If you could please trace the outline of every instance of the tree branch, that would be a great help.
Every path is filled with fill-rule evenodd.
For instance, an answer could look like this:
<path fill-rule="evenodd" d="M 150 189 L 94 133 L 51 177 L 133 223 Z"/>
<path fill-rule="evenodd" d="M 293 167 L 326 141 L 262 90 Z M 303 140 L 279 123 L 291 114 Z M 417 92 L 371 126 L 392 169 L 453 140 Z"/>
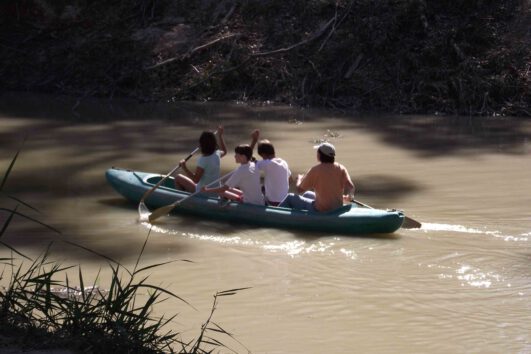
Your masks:
<path fill-rule="evenodd" d="M 231 38 L 238 37 L 242 36 L 242 33 L 235 33 L 220 37 L 207 43 L 194 48 L 187 53 L 183 56 L 178 56 L 170 58 L 156 64 L 146 67 L 145 70 L 151 70 L 168 64 L 184 58 L 187 58 L 193 55 L 197 52 L 204 49 L 209 47 L 221 41 Z"/>
<path fill-rule="evenodd" d="M 279 54 L 285 53 L 290 51 L 298 47 L 309 43 L 317 39 L 324 34 L 330 25 L 336 20 L 336 16 L 331 19 L 315 33 L 310 37 L 302 41 L 285 48 L 282 48 L 266 52 L 262 52 L 249 54 L 252 57 L 261 57 Z"/>

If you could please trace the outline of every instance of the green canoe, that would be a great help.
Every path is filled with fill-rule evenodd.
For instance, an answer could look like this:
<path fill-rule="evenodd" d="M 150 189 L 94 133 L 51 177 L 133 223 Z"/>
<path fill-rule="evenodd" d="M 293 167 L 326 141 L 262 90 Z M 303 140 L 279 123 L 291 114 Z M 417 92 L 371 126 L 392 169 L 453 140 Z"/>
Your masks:
<path fill-rule="evenodd" d="M 344 234 L 353 235 L 360 234 L 391 233 L 400 228 L 404 220 L 404 215 L 401 211 L 391 210 L 370 209 L 357 206 L 353 204 L 344 206 L 330 212 L 320 213 L 285 208 L 255 205 L 235 202 L 230 202 L 214 197 L 198 194 L 177 205 L 171 212 L 177 214 L 192 215 L 212 220 L 224 221 L 254 225 L 264 227 L 324 232 L 334 234 Z M 119 193 L 132 202 L 139 203 L 145 193 L 164 177 L 158 174 L 114 168 L 106 170 L 106 178 L 110 185 Z M 146 205 L 152 209 L 171 204 L 190 195 L 190 193 L 174 189 L 171 176 L 145 200 Z"/>

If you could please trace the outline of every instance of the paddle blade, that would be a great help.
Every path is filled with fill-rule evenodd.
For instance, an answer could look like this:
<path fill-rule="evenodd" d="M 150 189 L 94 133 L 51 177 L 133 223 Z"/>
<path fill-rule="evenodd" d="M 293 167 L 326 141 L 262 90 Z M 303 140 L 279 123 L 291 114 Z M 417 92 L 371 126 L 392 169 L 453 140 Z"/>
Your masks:
<path fill-rule="evenodd" d="M 401 228 L 408 229 L 418 229 L 422 227 L 422 224 L 419 222 L 406 216 L 402 225 Z"/>
<path fill-rule="evenodd" d="M 175 205 L 166 205 L 168 206 L 164 206 L 157 209 L 152 213 L 148 216 L 149 223 L 150 222 L 152 222 L 161 217 L 168 214 L 174 209 Z"/>

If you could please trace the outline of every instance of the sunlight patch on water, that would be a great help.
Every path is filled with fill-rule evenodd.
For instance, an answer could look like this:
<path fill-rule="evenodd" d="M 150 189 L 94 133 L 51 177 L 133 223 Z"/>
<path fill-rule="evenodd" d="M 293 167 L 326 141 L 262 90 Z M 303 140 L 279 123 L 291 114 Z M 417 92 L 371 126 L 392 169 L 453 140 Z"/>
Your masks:
<path fill-rule="evenodd" d="M 484 273 L 480 269 L 472 267 L 468 265 L 463 265 L 456 271 L 457 274 L 457 278 L 463 282 L 471 286 L 476 287 L 488 288 L 495 282 L 499 282 L 502 280 L 500 275 L 496 274 L 492 272 Z"/>
<path fill-rule="evenodd" d="M 354 260 L 358 258 L 358 257 L 357 253 L 353 250 L 349 250 L 344 248 L 341 248 L 340 251 L 340 253 L 344 254 L 346 257 Z"/>
<path fill-rule="evenodd" d="M 212 235 L 184 232 L 170 229 L 145 222 L 141 222 L 142 225 L 154 232 L 162 234 L 179 236 L 230 245 L 240 245 L 258 247 L 270 252 L 277 253 L 284 253 L 292 257 L 304 254 L 319 253 L 332 255 L 336 254 L 336 243 L 332 241 L 328 242 L 318 241 L 314 243 L 309 243 L 302 240 L 292 240 L 283 242 L 281 241 L 274 243 L 257 239 L 235 236 Z M 357 259 L 358 257 L 355 251 L 344 248 L 340 248 L 337 252 L 351 259 Z"/>
<path fill-rule="evenodd" d="M 442 280 L 455 278 L 461 282 L 461 286 L 468 285 L 477 288 L 490 288 L 495 283 L 500 283 L 504 281 L 501 275 L 491 272 L 484 272 L 480 269 L 466 264 L 461 265 L 456 269 L 452 267 L 432 264 L 427 266 L 430 268 L 437 268 L 446 270 L 437 277 Z M 507 283 L 508 288 L 512 286 Z M 455 269 L 455 274 L 453 270 L 453 269 Z"/>
<path fill-rule="evenodd" d="M 304 254 L 318 253 L 335 255 L 335 251 L 334 249 L 335 243 L 333 242 L 325 242 L 319 241 L 315 243 L 308 243 L 304 241 L 296 240 L 295 241 L 283 242 L 276 244 L 262 244 L 261 247 L 266 250 L 273 252 L 284 252 L 288 255 L 293 256 Z M 350 256 L 347 251 L 341 248 L 340 253 Z"/>
<path fill-rule="evenodd" d="M 434 231 L 445 231 L 465 233 L 476 234 L 483 234 L 501 238 L 505 241 L 528 241 L 531 237 L 531 233 L 525 233 L 516 236 L 512 235 L 504 235 L 499 231 L 486 231 L 474 228 L 471 228 L 461 225 L 443 224 L 435 223 L 422 223 L 422 228 L 419 230 L 426 233 Z"/>
<path fill-rule="evenodd" d="M 441 224 L 435 223 L 422 223 L 422 227 L 421 230 L 425 232 L 432 231 L 449 231 L 467 233 L 478 233 L 482 234 L 487 232 L 472 228 L 468 228 L 462 225 Z"/>
<path fill-rule="evenodd" d="M 145 226 L 155 232 L 167 235 L 184 236 L 190 238 L 203 240 L 207 241 L 211 241 L 223 244 L 246 245 L 258 245 L 261 243 L 258 241 L 254 241 L 249 239 L 245 240 L 238 236 L 227 236 L 211 235 L 191 233 L 172 230 L 155 225 L 148 222 L 142 222 L 141 224 Z"/>
<path fill-rule="evenodd" d="M 197 234 L 191 233 L 180 233 L 184 236 L 194 239 L 198 239 L 202 240 L 211 241 L 222 244 L 246 245 L 255 245 L 260 243 L 249 239 L 245 240 L 237 236 L 228 237 L 224 236 L 212 235 Z"/>
<path fill-rule="evenodd" d="M 289 255 L 292 256 L 298 255 L 304 252 L 306 248 L 304 247 L 306 243 L 307 242 L 301 241 L 290 241 L 292 242 L 288 242 L 272 245 L 263 245 L 262 247 L 266 250 L 273 252 L 284 252 Z"/>

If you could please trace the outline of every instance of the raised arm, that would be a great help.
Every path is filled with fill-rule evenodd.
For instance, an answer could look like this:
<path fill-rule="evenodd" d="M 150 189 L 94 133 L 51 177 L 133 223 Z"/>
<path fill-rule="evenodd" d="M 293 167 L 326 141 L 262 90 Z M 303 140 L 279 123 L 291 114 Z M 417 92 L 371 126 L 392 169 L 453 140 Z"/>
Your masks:
<path fill-rule="evenodd" d="M 219 142 L 221 153 L 221 157 L 225 156 L 227 154 L 227 150 L 224 139 L 224 127 L 220 125 L 218 128 L 218 132 Z"/>
<path fill-rule="evenodd" d="M 253 151 L 254 149 L 254 148 L 259 138 L 260 133 L 258 129 L 255 129 L 251 134 L 251 141 L 250 146 Z"/>

